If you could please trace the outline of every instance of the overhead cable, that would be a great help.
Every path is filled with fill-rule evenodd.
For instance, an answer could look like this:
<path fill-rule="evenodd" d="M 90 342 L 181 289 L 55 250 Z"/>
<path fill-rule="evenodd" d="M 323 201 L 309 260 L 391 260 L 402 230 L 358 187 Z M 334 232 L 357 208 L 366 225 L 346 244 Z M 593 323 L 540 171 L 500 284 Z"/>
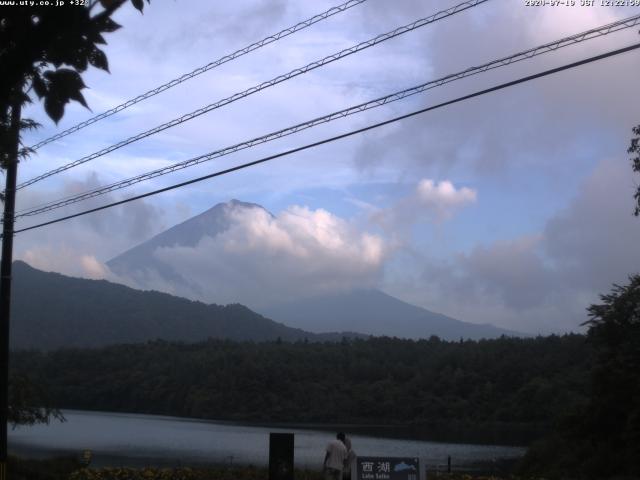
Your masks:
<path fill-rule="evenodd" d="M 373 46 L 456 14 L 486 2 L 490 0 L 468 0 L 457 5 L 438 12 L 430 16 L 400 27 L 318 60 L 267 81 L 208 105 L 163 124 L 114 144 L 89 155 L 49 171 L 19 184 L 16 188 L 21 189 L 42 180 L 105 155 L 125 146 L 195 118 L 216 109 L 296 77 Z"/>
<path fill-rule="evenodd" d="M 256 160 L 166 187 L 87 210 L 16 230 L 14 233 L 19 233 L 43 227 L 96 212 L 183 187 L 209 179 L 227 174 L 254 166 L 276 159 L 362 133 L 437 109 L 530 81 L 601 60 L 640 48 L 640 42 L 629 46 L 541 72 L 466 95 L 384 121 L 315 142 Z"/>
<path fill-rule="evenodd" d="M 309 27 L 332 16 L 345 11 L 368 0 L 350 0 L 344 3 L 334 7 L 269 36 L 236 51 L 221 57 L 188 73 L 184 74 L 121 104 L 86 120 L 41 141 L 30 147 L 34 151 L 43 146 L 80 130 L 90 125 L 126 109 L 136 104 L 226 63 Z"/>
<path fill-rule="evenodd" d="M 400 100 L 454 81 L 554 51 L 564 47 L 602 36 L 640 24 L 640 14 L 635 16 L 592 29 L 505 57 L 424 83 L 357 105 L 289 127 L 199 156 L 85 192 L 50 202 L 18 212 L 16 218 L 36 215 L 125 188 L 135 184 L 161 176 L 246 149 L 326 123 Z"/>

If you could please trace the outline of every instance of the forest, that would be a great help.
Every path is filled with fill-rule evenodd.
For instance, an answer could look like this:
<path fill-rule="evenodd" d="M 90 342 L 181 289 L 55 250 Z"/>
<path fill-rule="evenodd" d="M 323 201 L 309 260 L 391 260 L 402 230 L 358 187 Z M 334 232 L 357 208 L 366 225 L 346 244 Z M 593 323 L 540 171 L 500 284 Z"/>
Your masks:
<path fill-rule="evenodd" d="M 520 467 L 523 472 L 543 475 L 547 478 L 640 478 L 640 274 L 630 277 L 629 285 L 617 286 L 588 308 L 587 333 L 530 338 L 503 337 L 491 340 L 448 342 L 435 337 L 418 341 L 393 338 L 343 338 L 341 342 L 275 341 L 259 343 L 214 339 L 192 344 L 160 340 L 90 349 L 68 348 L 50 351 L 23 350 L 11 353 L 10 404 L 28 415 L 17 423 L 40 422 L 20 393 L 29 393 L 24 384 L 36 388 L 44 416 L 58 408 L 157 414 L 243 422 L 302 424 L 332 428 L 340 425 L 351 432 L 364 431 L 452 441 L 530 445 Z"/>
<path fill-rule="evenodd" d="M 317 423 L 373 425 L 387 434 L 414 434 L 423 438 L 490 443 L 525 444 L 549 431 L 557 417 L 586 403 L 591 356 L 583 335 L 565 335 L 522 339 L 505 337 L 493 340 L 446 342 L 437 338 L 415 341 L 392 338 L 346 339 L 337 343 L 287 342 L 279 341 L 260 343 L 213 340 L 192 344 L 162 341 L 88 349 L 64 349 L 50 352 L 24 351 L 13 353 L 12 364 L 15 375 L 27 375 L 50 395 L 51 403 L 60 408 L 146 413 L 249 422 Z"/>
<path fill-rule="evenodd" d="M 63 349 L 47 352 L 22 350 L 14 352 L 11 360 L 14 400 L 20 377 L 46 395 L 40 402 L 50 407 L 160 414 L 246 422 L 323 424 L 328 428 L 348 424 L 352 433 L 361 425 L 406 437 L 408 432 L 436 440 L 531 445 L 519 468 L 523 472 L 551 478 L 640 478 L 640 301 L 640 274 L 630 277 L 629 285 L 616 286 L 588 309 L 587 334 L 524 338 L 503 337 L 492 340 L 445 342 L 436 337 L 417 341 L 392 338 L 347 339 L 332 343 L 270 341 L 259 343 L 215 339 L 191 344 L 161 341 L 103 347 L 98 349 Z"/>

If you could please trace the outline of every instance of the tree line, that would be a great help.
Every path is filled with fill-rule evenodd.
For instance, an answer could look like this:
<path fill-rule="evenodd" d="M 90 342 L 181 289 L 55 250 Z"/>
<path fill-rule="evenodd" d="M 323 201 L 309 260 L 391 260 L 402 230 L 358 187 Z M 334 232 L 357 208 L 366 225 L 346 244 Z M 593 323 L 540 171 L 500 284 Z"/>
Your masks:
<path fill-rule="evenodd" d="M 411 430 L 419 436 L 445 440 L 524 444 L 550 430 L 555 418 L 586 403 L 592 357 L 584 336 L 574 335 L 531 338 L 502 338 L 493 340 L 446 342 L 436 338 L 416 341 L 393 338 L 347 339 L 337 343 L 284 342 L 280 341 L 261 343 L 213 340 L 192 344 L 162 341 L 114 346 L 97 349 L 63 349 L 49 352 L 27 351 L 13 352 L 12 364 L 15 375 L 27 375 L 48 393 L 51 404 L 60 408 L 145 413 L 249 422 L 276 422 L 378 425 L 389 433 L 404 434 Z"/>
<path fill-rule="evenodd" d="M 47 408 L 72 408 L 173 415 L 245 422 L 271 422 L 341 424 L 372 426 L 403 436 L 412 430 L 432 439 L 526 444 L 535 439 L 520 467 L 523 472 L 541 474 L 549 478 L 640 478 L 640 275 L 634 275 L 625 286 L 617 286 L 588 309 L 588 334 L 527 338 L 502 337 L 493 340 L 446 342 L 435 337 L 417 341 L 393 338 L 345 339 L 339 343 L 236 342 L 220 339 L 191 344 L 161 341 L 105 347 L 98 349 L 63 349 L 49 352 L 19 351 L 12 353 L 13 378 L 26 378 L 48 395 Z M 27 423 L 41 421 L 38 416 L 27 415 Z"/>

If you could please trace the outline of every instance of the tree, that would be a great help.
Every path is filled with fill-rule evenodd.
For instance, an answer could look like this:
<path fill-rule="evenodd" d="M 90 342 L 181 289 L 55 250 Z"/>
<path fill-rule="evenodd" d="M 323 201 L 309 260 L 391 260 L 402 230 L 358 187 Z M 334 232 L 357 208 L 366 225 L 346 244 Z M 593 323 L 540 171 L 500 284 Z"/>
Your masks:
<path fill-rule="evenodd" d="M 588 337 L 595 350 L 596 363 L 592 373 L 592 396 L 588 411 L 587 424 L 589 440 L 593 449 L 592 461 L 596 470 L 603 473 L 615 468 L 619 474 L 640 475 L 640 275 L 634 275 L 627 286 L 615 285 L 610 294 L 600 296 L 602 304 L 592 305 L 588 308 L 590 320 L 585 324 L 589 326 Z"/>
<path fill-rule="evenodd" d="M 530 448 L 523 464 L 525 472 L 563 478 L 640 478 L 640 275 L 633 275 L 626 286 L 614 285 L 610 293 L 601 296 L 601 302 L 587 307 L 590 319 L 583 324 L 588 326 L 587 341 L 593 357 L 588 402 L 561 418 L 554 432 Z"/>
<path fill-rule="evenodd" d="M 61 421 L 65 421 L 64 416 L 52 403 L 46 389 L 25 375 L 14 374 L 10 376 L 9 385 L 9 397 L 8 422 L 14 426 L 21 425 L 33 425 L 39 423 L 48 423 L 52 418 Z"/>
<path fill-rule="evenodd" d="M 9 390 L 8 384 L 11 280 L 16 180 L 19 160 L 32 152 L 21 143 L 20 132 L 38 125 L 31 120 L 22 118 L 22 107 L 36 99 L 42 100 L 47 114 L 56 123 L 62 118 L 66 104 L 73 100 L 88 107 L 81 91 L 86 87 L 81 76 L 90 65 L 108 72 L 107 56 L 98 46 L 106 43 L 104 35 L 121 27 L 110 17 L 128 0 L 87 0 L 88 5 L 27 5 L 5 6 L 0 11 L 0 122 L 0 167 L 6 171 L 6 185 L 2 200 L 4 204 L 2 243 L 2 261 L 0 267 L 0 480 L 5 480 L 7 451 L 7 422 L 10 412 L 17 421 L 35 422 L 48 420 L 56 412 L 50 409 L 10 410 L 8 402 Z M 144 5 L 143 0 L 130 0 L 134 7 L 142 12 Z M 22 392 L 35 392 L 28 388 Z"/>
<path fill-rule="evenodd" d="M 636 137 L 632 138 L 630 146 L 628 149 L 628 153 L 635 154 L 637 155 L 631 159 L 633 171 L 640 173 L 640 125 L 639 125 L 632 129 L 632 130 Z M 636 202 L 634 213 L 635 216 L 640 216 L 640 185 L 634 194 L 634 198 Z"/>

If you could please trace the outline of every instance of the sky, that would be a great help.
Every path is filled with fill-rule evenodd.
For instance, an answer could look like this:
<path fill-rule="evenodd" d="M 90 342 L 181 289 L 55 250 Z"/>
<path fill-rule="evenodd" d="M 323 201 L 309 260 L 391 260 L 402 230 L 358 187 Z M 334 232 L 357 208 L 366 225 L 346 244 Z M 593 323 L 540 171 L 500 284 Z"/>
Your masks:
<path fill-rule="evenodd" d="M 44 270 L 91 278 L 113 278 L 103 263 L 169 227 L 230 199 L 256 203 L 275 215 L 240 214 L 235 228 L 222 239 L 206 239 L 189 251 L 164 251 L 157 254 L 200 278 L 238 270 L 245 278 L 264 280 L 257 288 L 295 294 L 303 283 L 308 294 L 332 288 L 376 287 L 405 301 L 469 322 L 486 323 L 533 334 L 582 331 L 587 306 L 640 269 L 640 219 L 633 217 L 633 193 L 640 179 L 634 176 L 627 151 L 633 126 L 640 123 L 636 73 L 640 67 L 640 53 L 635 51 L 427 113 L 261 165 L 73 220 L 16 235 L 14 256 Z M 17 196 L 19 210 L 168 165 L 567 36 L 640 13 L 639 7 L 527 6 L 524 0 L 492 0 L 282 83 L 24 189 Z M 128 4 L 114 16 L 123 28 L 107 36 L 110 74 L 92 68 L 84 74 L 89 111 L 77 104 L 69 105 L 59 125 L 54 125 L 37 102 L 24 113 L 43 127 L 23 137 L 27 145 L 34 143 L 183 74 L 338 4 L 330 1 L 298 2 L 291 0 L 216 2 L 190 0 L 152 1 L 141 15 Z M 369 0 L 343 13 L 226 64 L 45 147 L 19 165 L 20 182 L 289 71 L 458 3 L 454 1 Z M 412 97 L 44 215 L 18 221 L 19 228 L 185 180 L 356 129 L 504 82 L 640 41 L 638 26 L 455 82 Z M 253 303 L 240 292 L 228 292 L 207 301 Z"/>

